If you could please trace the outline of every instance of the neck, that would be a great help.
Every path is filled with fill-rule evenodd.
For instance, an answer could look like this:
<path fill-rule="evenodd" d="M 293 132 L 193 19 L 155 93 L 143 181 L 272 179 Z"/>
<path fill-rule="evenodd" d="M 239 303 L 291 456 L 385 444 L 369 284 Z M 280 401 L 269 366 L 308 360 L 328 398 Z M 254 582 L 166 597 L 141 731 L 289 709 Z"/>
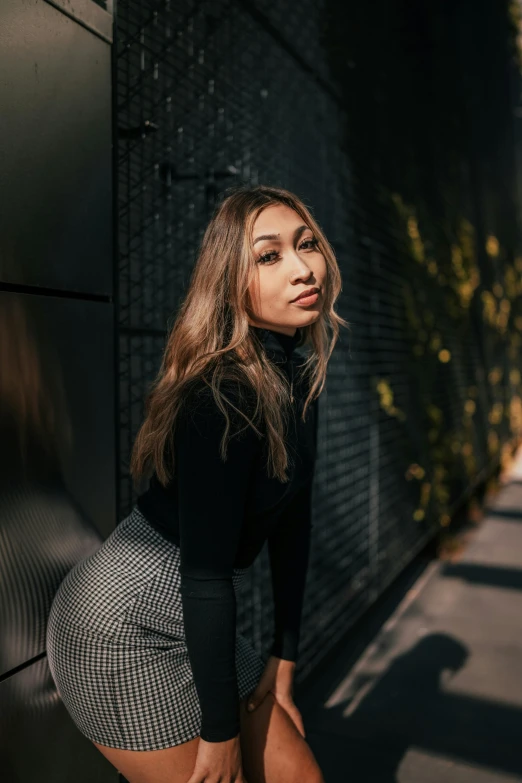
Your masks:
<path fill-rule="evenodd" d="M 292 355 L 300 339 L 301 334 L 299 328 L 295 328 L 293 334 L 287 334 L 268 327 L 256 326 L 250 323 L 250 328 L 255 332 L 260 339 L 268 353 L 271 357 L 288 358 Z"/>
<path fill-rule="evenodd" d="M 275 326 L 265 323 L 254 324 L 251 322 L 248 323 L 255 328 L 262 329 L 266 329 L 276 333 L 285 335 L 289 337 L 294 337 L 298 330 L 296 327 L 287 327 L 279 325 Z"/>

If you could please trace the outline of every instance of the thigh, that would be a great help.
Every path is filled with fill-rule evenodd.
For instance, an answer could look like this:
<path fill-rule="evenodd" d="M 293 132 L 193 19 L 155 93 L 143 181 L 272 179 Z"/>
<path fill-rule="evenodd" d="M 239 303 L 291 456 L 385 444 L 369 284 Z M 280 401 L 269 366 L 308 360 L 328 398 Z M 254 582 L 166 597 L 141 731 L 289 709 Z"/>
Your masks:
<path fill-rule="evenodd" d="M 322 774 L 311 749 L 306 740 L 300 733 L 289 715 L 277 702 L 270 691 L 252 714 L 246 711 L 246 700 L 241 701 L 240 709 L 241 731 L 241 746 L 244 772 L 247 783 L 325 783 Z"/>
<path fill-rule="evenodd" d="M 192 740 L 167 749 L 148 751 L 141 751 L 123 750 L 106 747 L 93 742 L 98 749 L 130 783 L 185 783 L 191 777 L 195 765 L 199 741 L 199 736 Z"/>
<path fill-rule="evenodd" d="M 286 712 L 276 701 L 272 694 L 268 693 L 252 715 L 246 711 L 246 698 L 240 701 L 241 748 L 243 763 L 243 770 L 247 783 L 324 783 L 324 779 L 310 747 Z M 193 773 L 199 744 L 199 736 L 192 740 L 164 750 L 148 751 L 133 751 L 110 748 L 94 743 L 98 749 L 130 783 L 185 783 Z"/>

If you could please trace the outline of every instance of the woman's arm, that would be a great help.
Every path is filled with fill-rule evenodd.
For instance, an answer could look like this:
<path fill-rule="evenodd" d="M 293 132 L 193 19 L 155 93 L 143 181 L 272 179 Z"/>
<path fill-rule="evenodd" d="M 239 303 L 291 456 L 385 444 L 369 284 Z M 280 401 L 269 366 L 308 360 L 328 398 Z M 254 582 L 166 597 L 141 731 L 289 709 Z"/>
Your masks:
<path fill-rule="evenodd" d="M 274 637 L 264 671 L 256 688 L 249 698 L 247 708 L 250 712 L 257 707 L 269 690 L 273 693 L 277 701 L 290 717 L 303 737 L 305 733 L 302 717 L 293 700 L 293 681 L 297 658 L 303 600 L 308 564 L 311 526 L 311 482 L 299 490 L 285 510 L 282 518 L 268 540 L 274 602 Z"/>
<path fill-rule="evenodd" d="M 289 661 L 297 662 L 304 593 L 309 560 L 312 520 L 312 488 L 318 445 L 319 419 L 319 403 L 317 397 L 313 402 L 309 413 L 313 447 L 313 456 L 314 470 L 308 483 L 300 488 L 284 511 L 268 541 L 274 604 L 274 634 L 270 655 Z"/>
<path fill-rule="evenodd" d="M 232 436 L 228 444 L 226 462 L 222 461 L 219 451 L 226 422 L 208 389 L 197 404 L 186 405 L 176 425 L 175 452 L 179 507 L 181 562 L 180 566 L 182 603 L 187 647 L 202 713 L 201 739 L 211 742 L 225 741 L 239 734 L 239 700 L 235 660 L 236 640 L 236 601 L 232 578 L 235 558 L 244 516 L 245 502 L 255 455 L 259 447 L 258 437 L 250 427 L 238 435 Z"/>
<path fill-rule="evenodd" d="M 284 511 L 275 529 L 268 539 L 268 546 L 274 602 L 274 635 L 270 654 L 289 661 L 297 661 L 304 592 L 308 565 L 312 522 L 311 505 L 312 482 L 299 489 Z"/>

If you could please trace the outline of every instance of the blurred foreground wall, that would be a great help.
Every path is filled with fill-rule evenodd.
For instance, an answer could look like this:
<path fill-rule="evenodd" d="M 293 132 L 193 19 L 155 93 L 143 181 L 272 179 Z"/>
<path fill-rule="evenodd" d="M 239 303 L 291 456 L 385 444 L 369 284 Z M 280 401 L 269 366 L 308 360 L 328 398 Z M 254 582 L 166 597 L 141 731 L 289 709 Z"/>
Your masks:
<path fill-rule="evenodd" d="M 112 17 L 105 8 L 88 0 L 70 3 L 59 0 L 2 0 L 0 7 L 0 71 L 2 81 L 0 139 L 0 779 L 6 783 L 59 783 L 117 780 L 116 772 L 72 724 L 57 694 L 45 657 L 45 629 L 50 602 L 61 580 L 71 566 L 98 546 L 115 524 L 114 308 L 113 302 L 111 134 L 111 67 Z"/>
<path fill-rule="evenodd" d="M 134 497 L 127 470 L 130 449 L 143 415 L 143 397 L 159 366 L 167 330 L 184 295 L 201 237 L 219 191 L 237 181 L 281 185 L 295 191 L 310 205 L 336 251 L 344 280 L 338 311 L 352 324 L 335 349 L 320 412 L 320 455 L 314 491 L 314 535 L 297 679 L 307 674 L 355 619 L 452 515 L 463 499 L 509 455 L 511 444 L 521 433 L 520 366 L 522 266 L 519 219 L 520 91 L 519 5 L 505 0 L 417 2 L 413 0 L 379 0 L 373 3 L 309 0 L 294 4 L 256 0 L 184 0 L 146 4 L 135 0 L 119 2 L 117 60 L 119 220 L 119 279 L 121 487 L 120 518 L 130 510 Z M 256 566 L 249 600 L 240 609 L 240 623 L 261 651 L 271 635 L 272 615 L 266 550 Z"/>

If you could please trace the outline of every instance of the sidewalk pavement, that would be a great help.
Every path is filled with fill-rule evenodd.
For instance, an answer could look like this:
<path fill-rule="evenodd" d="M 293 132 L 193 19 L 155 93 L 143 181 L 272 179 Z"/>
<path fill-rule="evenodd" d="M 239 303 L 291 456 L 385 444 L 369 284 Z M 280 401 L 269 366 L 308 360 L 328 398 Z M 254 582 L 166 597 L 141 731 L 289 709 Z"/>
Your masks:
<path fill-rule="evenodd" d="M 346 662 L 353 654 L 353 638 L 299 703 L 309 742 L 328 783 L 514 783 L 522 780 L 522 449 L 519 449 L 509 476 L 456 561 L 431 561 L 355 664 Z"/>

